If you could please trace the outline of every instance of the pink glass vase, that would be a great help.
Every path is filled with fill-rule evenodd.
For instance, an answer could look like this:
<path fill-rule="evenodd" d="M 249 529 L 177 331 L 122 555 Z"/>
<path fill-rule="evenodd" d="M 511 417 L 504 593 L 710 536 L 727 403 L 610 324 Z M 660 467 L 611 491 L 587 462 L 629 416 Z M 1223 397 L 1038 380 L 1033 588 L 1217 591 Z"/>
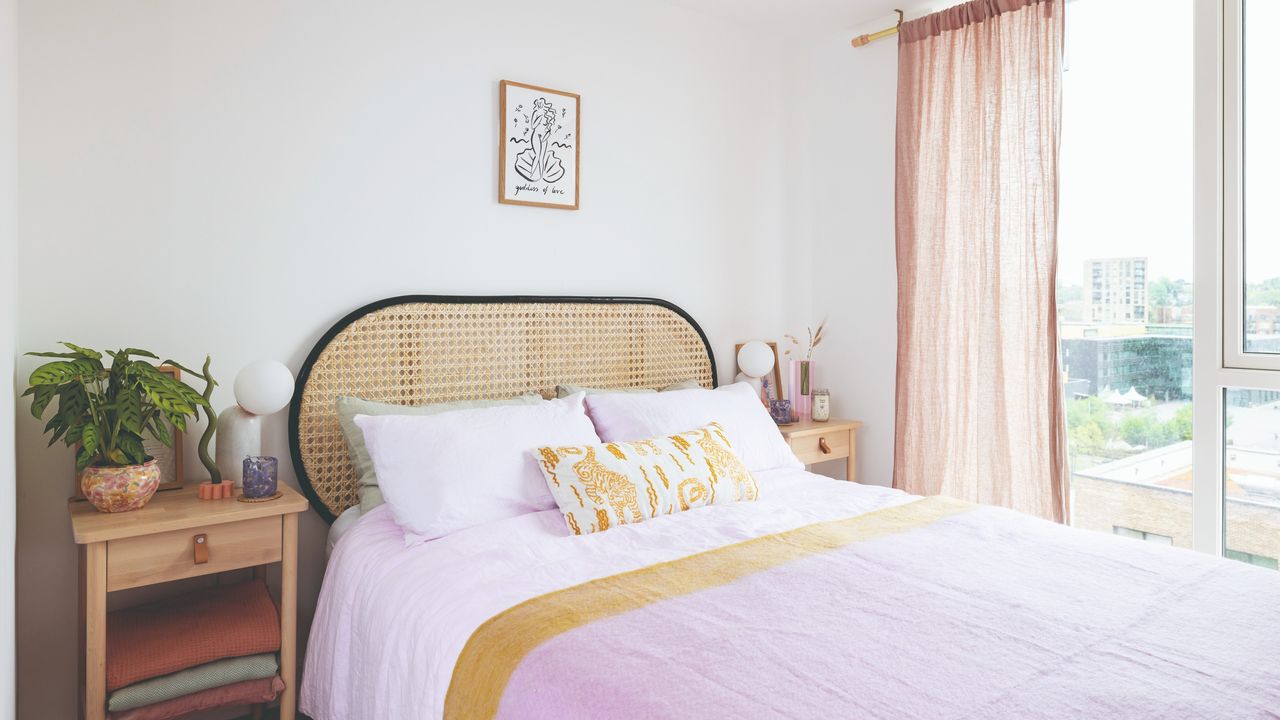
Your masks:
<path fill-rule="evenodd" d="M 790 385 L 792 405 L 797 421 L 804 422 L 811 420 L 813 386 L 812 379 L 812 360 L 791 360 L 790 365 Z"/>

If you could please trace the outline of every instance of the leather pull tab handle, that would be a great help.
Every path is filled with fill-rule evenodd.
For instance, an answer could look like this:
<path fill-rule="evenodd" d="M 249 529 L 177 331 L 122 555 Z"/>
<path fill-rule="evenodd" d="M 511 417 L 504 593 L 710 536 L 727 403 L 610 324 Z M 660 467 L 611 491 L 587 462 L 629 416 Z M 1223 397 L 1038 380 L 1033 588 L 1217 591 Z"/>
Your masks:
<path fill-rule="evenodd" d="M 206 564 L 209 560 L 209 554 L 207 538 L 206 534 L 199 534 L 194 536 L 193 540 L 194 564 Z"/>
<path fill-rule="evenodd" d="M 830 454 L 832 451 L 830 446 L 826 441 L 825 437 L 819 437 L 819 448 L 823 454 Z"/>

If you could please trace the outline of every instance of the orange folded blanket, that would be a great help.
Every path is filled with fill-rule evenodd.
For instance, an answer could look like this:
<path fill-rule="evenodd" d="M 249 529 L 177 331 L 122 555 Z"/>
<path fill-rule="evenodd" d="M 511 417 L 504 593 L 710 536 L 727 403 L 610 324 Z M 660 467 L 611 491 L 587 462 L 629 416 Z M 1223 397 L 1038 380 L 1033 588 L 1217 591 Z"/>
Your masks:
<path fill-rule="evenodd" d="M 185 716 L 191 713 L 228 706 L 271 702 L 286 687 L 279 676 L 275 677 L 243 681 L 224 686 L 209 689 L 135 709 L 107 714 L 108 720 L 168 720 Z"/>
<path fill-rule="evenodd" d="M 264 581 L 254 580 L 249 582 L 215 587 L 150 604 L 115 611 L 108 614 L 106 678 L 108 693 L 131 684 L 223 658 L 257 654 L 278 650 L 280 645 L 280 627 L 276 608 Z"/>

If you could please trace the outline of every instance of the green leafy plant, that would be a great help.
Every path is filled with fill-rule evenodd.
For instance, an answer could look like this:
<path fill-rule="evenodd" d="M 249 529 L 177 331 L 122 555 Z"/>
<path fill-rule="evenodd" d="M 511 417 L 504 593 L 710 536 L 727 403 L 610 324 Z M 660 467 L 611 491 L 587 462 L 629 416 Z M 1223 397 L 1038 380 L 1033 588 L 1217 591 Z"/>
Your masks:
<path fill-rule="evenodd" d="M 200 408 L 211 411 L 207 397 L 171 375 L 164 372 L 149 360 L 159 360 L 158 356 L 148 351 L 132 348 L 105 352 L 111 359 L 110 367 L 103 366 L 103 353 L 63 341 L 69 351 L 26 353 L 32 356 L 57 359 L 35 368 L 29 379 L 30 386 L 23 394 L 33 396 L 31 413 L 40 420 L 56 398 L 57 410 L 44 428 L 51 446 L 60 439 L 69 447 L 79 446 L 76 456 L 77 472 L 89 466 L 120 466 L 141 464 L 150 459 L 144 448 L 144 436 L 149 435 L 170 448 L 174 440 L 166 422 L 185 432 L 188 416 L 196 416 Z M 203 378 L 208 386 L 214 385 L 206 358 L 205 373 L 195 372 L 170 359 L 161 364 L 175 367 L 192 376 Z"/>

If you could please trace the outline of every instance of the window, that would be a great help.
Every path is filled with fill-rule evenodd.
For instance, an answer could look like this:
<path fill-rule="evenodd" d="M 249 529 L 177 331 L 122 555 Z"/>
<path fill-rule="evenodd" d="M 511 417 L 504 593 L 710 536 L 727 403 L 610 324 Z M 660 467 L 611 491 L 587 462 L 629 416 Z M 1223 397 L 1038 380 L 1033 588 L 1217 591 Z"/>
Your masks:
<path fill-rule="evenodd" d="M 1114 534 L 1124 537 L 1137 539 L 1164 545 L 1172 545 L 1172 537 L 1164 535 L 1118 526 L 1114 526 L 1113 530 Z"/>
<path fill-rule="evenodd" d="M 1275 73 L 1280 67 L 1280 48 L 1259 32 L 1250 33 L 1250 28 L 1274 28 L 1280 20 L 1280 4 L 1272 0 L 1251 0 L 1243 5 L 1243 79 L 1245 99 L 1241 131 L 1244 155 L 1242 193 L 1244 205 L 1241 262 L 1243 269 L 1245 310 L 1255 318 L 1245 327 L 1244 350 L 1249 353 L 1280 353 L 1280 337 L 1273 322 L 1280 307 L 1280 207 L 1274 201 L 1274 194 L 1280 187 L 1280 140 L 1273 131 L 1280 119 L 1280 88 L 1275 81 Z"/>
<path fill-rule="evenodd" d="M 1273 570 L 1280 555 L 1280 346 L 1273 345 L 1280 333 L 1280 299 L 1271 293 L 1280 287 L 1280 205 L 1274 199 L 1280 188 L 1280 143 L 1268 136 L 1280 116 L 1280 90 L 1273 81 L 1280 73 L 1280 47 L 1265 32 L 1280 20 L 1280 3 L 1273 0 L 1221 0 L 1195 3 L 1196 88 L 1195 99 L 1195 284 L 1214 292 L 1198 295 L 1194 331 L 1194 393 L 1203 400 L 1194 407 L 1192 535 L 1194 548 Z"/>
<path fill-rule="evenodd" d="M 1060 157 L 1059 287 L 1071 290 L 1059 293 L 1070 471 L 1070 521 L 1073 526 L 1191 548 L 1193 543 L 1192 374 L 1193 323 L 1190 310 L 1194 260 L 1192 199 L 1193 0 L 1168 0 L 1154 13 L 1148 0 L 1076 0 L 1067 14 L 1067 68 L 1063 78 L 1063 126 Z M 1124 158 L 1125 172 L 1116 172 L 1115 158 Z M 1141 33 L 1124 32 L 1125 28 L 1144 27 Z M 1143 78 L 1136 91 L 1133 77 Z"/>
<path fill-rule="evenodd" d="M 1225 521 L 1225 541 L 1227 557 L 1274 569 L 1280 554 L 1280 391 L 1232 388 L 1225 391 L 1224 471 Z"/>
<path fill-rule="evenodd" d="M 1228 548 L 1225 552 L 1225 557 L 1258 566 L 1273 570 L 1280 569 L 1280 562 L 1275 558 L 1256 555 L 1246 552 L 1239 551 Z"/>
<path fill-rule="evenodd" d="M 1280 312 L 1280 205 L 1273 200 L 1280 187 L 1280 139 L 1273 130 L 1280 118 L 1280 87 L 1274 80 L 1280 68 L 1280 47 L 1265 35 L 1280 19 L 1280 3 L 1270 0 L 1240 0 L 1227 3 L 1227 46 L 1231 51 L 1224 61 L 1224 110 L 1226 117 L 1224 159 L 1226 224 L 1224 236 L 1224 356 L 1229 367 L 1280 369 L 1280 328 L 1275 320 Z"/>
<path fill-rule="evenodd" d="M 1280 47 L 1265 32 L 1280 25 L 1280 0 L 1168 0 L 1154 13 L 1148 0 L 1076 0 L 1067 16 L 1067 65 L 1063 81 L 1063 130 L 1060 161 L 1059 290 L 1063 371 L 1069 441 L 1071 522 L 1074 526 L 1218 554 L 1263 568 L 1277 569 L 1280 552 L 1280 201 L 1280 134 L 1273 131 L 1280 119 Z M 1124 172 L 1115 172 L 1115 158 L 1123 158 Z"/>

